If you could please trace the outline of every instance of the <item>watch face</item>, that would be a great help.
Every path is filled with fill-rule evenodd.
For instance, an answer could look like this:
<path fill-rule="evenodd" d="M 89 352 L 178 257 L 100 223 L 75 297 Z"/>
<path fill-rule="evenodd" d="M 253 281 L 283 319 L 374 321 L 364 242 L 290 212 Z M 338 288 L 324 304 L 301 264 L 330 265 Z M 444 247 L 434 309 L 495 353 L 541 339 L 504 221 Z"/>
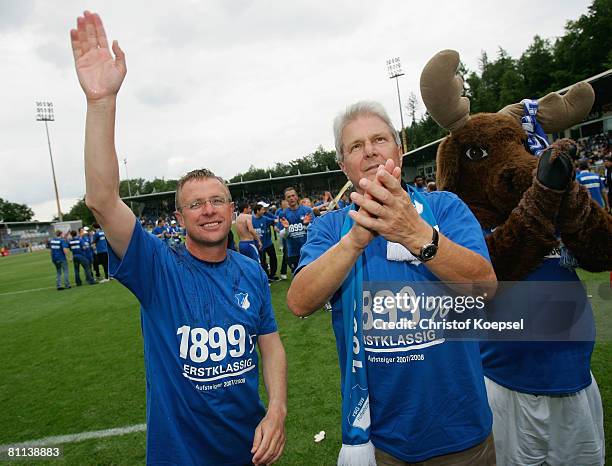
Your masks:
<path fill-rule="evenodd" d="M 433 258 L 435 255 L 437 251 L 437 246 L 433 244 L 429 244 L 425 246 L 424 246 L 421 253 L 421 260 L 423 261 L 427 261 Z"/>

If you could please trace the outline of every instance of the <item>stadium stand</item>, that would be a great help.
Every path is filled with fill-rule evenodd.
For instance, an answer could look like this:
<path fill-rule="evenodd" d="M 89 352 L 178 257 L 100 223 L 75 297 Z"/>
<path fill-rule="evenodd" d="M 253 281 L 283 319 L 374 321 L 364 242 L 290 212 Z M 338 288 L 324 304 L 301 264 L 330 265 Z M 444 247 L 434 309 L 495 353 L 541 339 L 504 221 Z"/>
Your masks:
<path fill-rule="evenodd" d="M 583 122 L 563 132 L 549 135 L 551 141 L 564 137 L 572 138 L 578 142 L 583 154 L 590 159 L 594 154 L 598 159 L 604 151 L 610 152 L 612 133 L 612 68 L 586 80 L 595 90 L 595 101 L 592 111 Z M 315 200 L 320 192 L 329 191 L 335 194 L 347 180 L 340 169 L 313 173 L 292 175 L 280 177 L 238 182 L 227 184 L 235 201 L 243 201 L 254 202 L 263 200 L 269 203 L 275 203 L 282 198 L 282 192 L 285 187 L 291 185 L 296 187 L 302 196 L 308 195 Z M 435 182 L 436 154 L 441 138 L 404 154 L 403 173 L 404 180 L 413 180 L 417 174 Z M 132 201 L 136 212 L 140 217 L 155 219 L 161 216 L 165 217 L 174 211 L 174 190 L 122 198 L 125 202 Z M 557 91 L 563 93 L 570 87 Z"/>

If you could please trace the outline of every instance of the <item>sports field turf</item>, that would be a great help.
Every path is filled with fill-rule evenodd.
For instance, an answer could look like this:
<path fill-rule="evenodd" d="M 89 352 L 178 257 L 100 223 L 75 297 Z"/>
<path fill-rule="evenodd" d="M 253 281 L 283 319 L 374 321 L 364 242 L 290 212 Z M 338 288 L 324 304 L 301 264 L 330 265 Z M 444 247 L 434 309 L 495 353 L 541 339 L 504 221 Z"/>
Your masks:
<path fill-rule="evenodd" d="M 59 292 L 54 287 L 55 271 L 46 250 L 24 255 L 0 258 L 0 446 L 55 436 L 130 426 L 145 423 L 145 386 L 142 342 L 138 304 L 135 298 L 117 282 L 81 287 Z M 305 320 L 296 319 L 286 308 L 285 297 L 289 281 L 272 284 L 272 298 L 289 365 L 289 396 L 286 450 L 279 464 L 334 465 L 341 439 L 339 424 L 340 410 L 339 376 L 335 345 L 328 312 L 319 312 Z M 64 457 L 49 464 L 145 464 L 145 432 L 63 444 Z M 612 404 L 612 342 L 597 342 L 593 360 L 593 370 L 601 390 L 606 418 L 608 453 L 611 447 L 612 416 L 609 408 Z M 595 287 L 609 280 L 608 274 L 581 273 L 591 293 L 598 320 L 606 313 L 608 322 L 612 311 L 611 301 L 602 299 Z M 328 436 L 322 443 L 314 444 L 313 435 L 324 429 Z"/>

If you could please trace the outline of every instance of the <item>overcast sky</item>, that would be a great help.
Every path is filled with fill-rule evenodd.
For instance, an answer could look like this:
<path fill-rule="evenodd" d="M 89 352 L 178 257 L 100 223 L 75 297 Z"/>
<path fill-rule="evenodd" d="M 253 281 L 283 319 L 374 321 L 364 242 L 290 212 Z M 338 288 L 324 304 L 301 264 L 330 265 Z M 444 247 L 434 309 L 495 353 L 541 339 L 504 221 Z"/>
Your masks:
<path fill-rule="evenodd" d="M 405 75 L 399 79 L 404 101 L 412 91 L 420 98 L 418 86 L 421 69 L 432 55 L 445 48 L 457 49 L 470 70 L 476 70 L 482 50 L 494 56 L 499 45 L 518 58 L 536 34 L 552 39 L 563 34 L 565 22 L 586 13 L 590 0 L 535 1 L 531 0 L 427 1 L 290 0 L 142 1 L 86 1 L 0 0 L 0 43 L 2 100 L 0 104 L 0 197 L 33 207 L 37 220 L 49 220 L 56 213 L 48 149 L 43 123 L 35 121 L 35 101 L 48 99 L 54 103 L 56 121 L 49 123 L 54 161 L 63 212 L 84 194 L 83 151 L 85 100 L 75 75 L 69 41 L 69 29 L 76 26 L 76 16 L 86 9 L 100 13 L 110 40 L 117 39 L 126 53 L 128 73 L 119 95 L 116 144 L 120 159 L 128 158 L 129 177 L 151 179 L 155 177 L 177 178 L 192 168 L 206 167 L 227 179 L 253 165 L 263 168 L 309 154 L 319 145 L 333 150 L 332 119 L 348 104 L 364 98 L 381 101 L 399 127 L 399 112 L 395 83 L 386 76 L 386 58 L 400 57 Z M 125 166 L 121 165 L 121 178 L 125 178 Z"/>

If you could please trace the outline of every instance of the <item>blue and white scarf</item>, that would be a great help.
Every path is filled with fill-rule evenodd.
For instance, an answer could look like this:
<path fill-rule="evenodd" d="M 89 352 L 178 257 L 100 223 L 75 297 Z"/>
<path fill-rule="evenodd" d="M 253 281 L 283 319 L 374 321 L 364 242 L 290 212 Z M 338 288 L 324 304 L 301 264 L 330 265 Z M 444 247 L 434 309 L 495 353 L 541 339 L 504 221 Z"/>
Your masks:
<path fill-rule="evenodd" d="M 527 132 L 527 144 L 530 151 L 534 156 L 538 157 L 549 145 L 548 139 L 543 129 L 536 118 L 539 104 L 536 100 L 524 99 L 522 102 L 525 114 L 521 119 L 522 128 Z M 564 245 L 560 242 L 560 265 L 566 269 L 573 270 L 578 266 L 578 261 Z"/>
<path fill-rule="evenodd" d="M 537 120 L 536 116 L 539 105 L 537 100 L 525 99 L 521 102 L 524 107 L 524 115 L 521 119 L 522 128 L 527 132 L 527 143 L 530 151 L 533 155 L 538 156 L 550 145 L 546 134 Z"/>
<path fill-rule="evenodd" d="M 369 398 L 365 351 L 363 345 L 363 253 L 355 263 L 341 287 L 341 301 L 345 342 L 346 363 L 342 393 L 342 446 L 338 459 L 338 466 L 376 466 L 374 447 L 370 440 L 370 421 Z M 432 227 L 438 228 L 436 219 L 424 196 L 409 185 L 408 193 L 419 215 Z M 395 243 L 389 243 L 405 250 L 406 256 L 401 259 L 397 257 L 398 248 L 395 248 L 395 257 L 389 257 L 390 247 L 387 252 L 389 260 L 405 260 L 414 263 L 415 257 L 402 246 Z M 347 215 L 342 227 L 341 236 L 347 234 L 353 226 L 353 220 Z M 351 209 L 356 210 L 355 204 L 351 204 Z"/>

